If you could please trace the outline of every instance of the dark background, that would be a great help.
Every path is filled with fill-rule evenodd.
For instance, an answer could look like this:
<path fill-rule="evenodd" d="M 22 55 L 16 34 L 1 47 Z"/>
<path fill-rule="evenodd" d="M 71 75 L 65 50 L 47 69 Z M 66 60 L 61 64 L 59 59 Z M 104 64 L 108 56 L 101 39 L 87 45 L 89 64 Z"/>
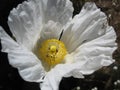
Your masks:
<path fill-rule="evenodd" d="M 116 42 L 118 43 L 118 49 L 114 52 L 113 57 L 114 58 L 116 59 L 116 62 L 110 66 L 108 67 L 104 67 L 98 71 L 97 71 L 91 75 L 85 76 L 86 77 L 83 81 L 83 79 L 76 79 L 72 77 L 68 78 L 63 78 L 60 84 L 60 90 L 77 90 L 77 88 L 79 85 L 81 89 L 79 90 L 90 90 L 95 87 L 98 87 L 98 90 L 114 90 L 112 89 L 120 90 L 120 84 L 115 85 L 114 83 L 116 80 L 120 80 L 120 43 L 120 21 L 120 0 L 71 0 L 75 9 L 74 11 L 74 15 L 78 13 L 83 5 L 86 1 L 94 1 L 97 5 L 97 6 L 101 8 L 102 12 L 103 10 L 108 16 L 112 15 L 110 16 L 112 17 L 108 17 L 109 24 L 113 26 L 114 27 L 117 34 L 117 38 Z M 9 65 L 6 53 L 1 53 L 0 51 L 0 90 L 39 90 L 39 84 L 30 82 L 25 82 L 19 75 L 17 69 L 14 68 Z M 0 0 L 0 24 L 5 30 L 9 35 L 12 35 L 9 30 L 9 28 L 7 24 L 7 18 L 11 9 L 15 7 L 24 0 Z M 116 66 L 118 67 L 118 70 L 114 70 L 113 67 Z M 0 48 L 1 50 L 1 45 Z"/>

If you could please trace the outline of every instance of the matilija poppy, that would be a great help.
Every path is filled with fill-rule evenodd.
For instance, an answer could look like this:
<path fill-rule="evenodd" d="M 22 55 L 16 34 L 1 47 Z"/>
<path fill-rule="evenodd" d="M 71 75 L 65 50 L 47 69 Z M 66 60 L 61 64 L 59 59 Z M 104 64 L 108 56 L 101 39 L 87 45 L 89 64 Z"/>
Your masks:
<path fill-rule="evenodd" d="M 41 90 L 58 90 L 59 84 L 63 76 L 64 77 L 68 77 L 72 76 L 76 78 L 84 78 L 83 74 L 84 75 L 90 74 L 104 66 L 107 66 L 113 63 L 112 54 L 114 50 L 115 50 L 117 46 L 115 42 L 116 36 L 113 27 L 109 26 L 107 23 L 106 15 L 98 9 L 96 5 L 92 2 L 86 2 L 82 9 L 80 13 L 72 18 L 73 13 L 73 9 L 72 4 L 69 0 L 28 0 L 19 5 L 11 11 L 8 20 L 8 24 L 13 35 L 14 39 L 9 36 L 3 29 L 1 26 L 0 31 L 0 35 L 2 46 L 2 51 L 8 53 L 9 62 L 13 67 L 17 68 L 22 78 L 27 81 L 34 82 L 39 82 Z"/>

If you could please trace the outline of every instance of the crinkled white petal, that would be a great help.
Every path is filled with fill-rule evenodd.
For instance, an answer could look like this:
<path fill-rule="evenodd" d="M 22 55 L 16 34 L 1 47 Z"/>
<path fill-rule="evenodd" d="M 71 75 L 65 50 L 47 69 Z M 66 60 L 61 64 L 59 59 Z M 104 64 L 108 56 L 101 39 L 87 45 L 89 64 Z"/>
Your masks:
<path fill-rule="evenodd" d="M 43 11 L 42 0 L 36 1 L 38 0 L 28 0 L 30 1 L 26 1 L 21 4 L 18 5 L 17 8 L 15 8 L 11 11 L 9 16 L 8 19 L 8 24 L 12 33 L 17 41 L 18 43 L 23 45 L 29 49 L 31 50 L 35 44 L 37 40 L 40 36 L 40 32 L 42 27 L 42 21 Z"/>
<path fill-rule="evenodd" d="M 40 61 L 39 60 L 33 53 L 29 51 L 25 48 L 22 46 L 21 46 L 17 43 L 11 38 L 10 38 L 4 30 L 0 27 L 0 36 L 2 47 L 2 51 L 8 53 L 8 58 L 10 65 L 14 66 L 13 67 L 17 68 L 22 78 L 27 81 L 36 82 L 40 82 L 43 76 L 45 76 L 45 72 L 42 66 Z"/>
<path fill-rule="evenodd" d="M 87 42 L 101 36 L 102 35 L 103 35 L 106 30 L 106 22 L 107 22 L 105 14 L 98 9 L 95 4 L 96 3 L 88 2 L 83 6 L 83 7 L 80 13 L 74 17 L 72 21 L 69 23 L 65 29 L 61 40 L 64 42 L 67 48 L 69 53 L 73 52 L 76 48 L 82 44 L 82 43 Z"/>
<path fill-rule="evenodd" d="M 59 85 L 62 78 L 63 77 L 67 77 L 74 76 L 76 78 L 84 78 L 84 77 L 81 72 L 76 72 L 77 70 L 76 71 L 76 66 L 74 66 L 71 64 L 60 64 L 58 65 L 50 71 L 49 71 L 45 77 L 43 82 L 40 87 L 41 87 L 41 90 L 59 90 Z"/>
<path fill-rule="evenodd" d="M 42 41 L 49 39 L 55 39 L 53 38 L 58 39 L 59 39 L 60 35 L 62 31 L 62 26 L 59 22 L 55 22 L 50 20 L 51 21 L 47 21 L 49 22 L 43 25 L 45 26 L 42 28 L 41 34 L 40 41 L 37 42 L 42 43 Z"/>
<path fill-rule="evenodd" d="M 68 0 L 28 0 L 30 1 L 26 1 L 21 4 L 20 4 L 10 12 L 10 14 L 8 18 L 8 23 L 11 31 L 14 36 L 19 44 L 21 44 L 27 47 L 27 48 L 32 50 L 32 49 L 37 41 L 40 37 L 41 28 L 43 28 L 43 25 L 49 21 L 50 20 L 55 21 L 53 22 L 58 22 L 62 25 L 63 25 L 69 21 L 72 17 L 72 13 L 73 11 L 71 2 Z"/>
<path fill-rule="evenodd" d="M 68 21 L 72 19 L 73 11 L 72 2 L 71 4 L 70 0 L 48 0 L 47 6 L 45 14 L 45 19 L 46 21 L 53 20 L 54 22 L 58 22 L 62 24 L 64 26 Z"/>
<path fill-rule="evenodd" d="M 80 46 L 73 52 L 71 54 L 74 58 L 74 62 L 79 64 L 77 65 L 82 67 L 79 68 L 78 66 L 78 71 L 79 71 L 83 74 L 90 74 L 104 66 L 107 66 L 111 64 L 115 61 L 112 57 L 113 52 L 114 52 L 117 47 L 116 42 L 115 44 L 116 36 L 116 35 L 113 28 L 108 26 L 106 29 L 105 34 L 104 34 L 101 36 L 95 39 L 85 43 Z"/>

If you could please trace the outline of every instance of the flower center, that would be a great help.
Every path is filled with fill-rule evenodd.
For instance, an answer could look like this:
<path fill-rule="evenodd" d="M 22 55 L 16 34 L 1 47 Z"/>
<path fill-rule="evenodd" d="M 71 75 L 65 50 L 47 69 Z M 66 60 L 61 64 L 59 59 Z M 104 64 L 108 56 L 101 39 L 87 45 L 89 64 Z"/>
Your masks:
<path fill-rule="evenodd" d="M 67 51 L 63 42 L 56 39 L 48 39 L 50 40 L 45 40 L 41 45 L 39 51 L 40 58 L 41 58 L 43 62 L 45 62 L 48 66 L 52 67 L 56 65 L 57 64 L 61 63 L 64 59 L 64 58 L 67 53 Z"/>
<path fill-rule="evenodd" d="M 55 45 L 51 45 L 53 46 L 50 46 L 50 51 L 52 52 L 56 52 L 57 48 Z"/>

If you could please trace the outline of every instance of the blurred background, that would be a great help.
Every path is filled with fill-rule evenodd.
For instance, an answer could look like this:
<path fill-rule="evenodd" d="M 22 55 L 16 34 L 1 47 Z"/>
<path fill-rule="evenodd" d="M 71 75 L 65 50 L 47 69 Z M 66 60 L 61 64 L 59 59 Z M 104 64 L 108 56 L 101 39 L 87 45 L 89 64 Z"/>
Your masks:
<path fill-rule="evenodd" d="M 120 0 L 70 0 L 73 2 L 74 10 L 74 15 L 78 14 L 80 11 L 85 2 L 90 1 L 95 2 L 98 7 L 101 8 L 102 11 L 105 12 L 108 17 L 108 21 L 110 25 L 112 25 L 115 29 L 117 36 L 116 42 L 118 43 L 118 48 L 113 54 L 113 58 L 117 61 L 108 67 L 104 67 L 91 75 L 85 76 L 85 79 L 77 79 L 72 77 L 68 78 L 63 78 L 60 84 L 59 89 L 60 90 L 120 90 Z M 7 57 L 7 54 L 5 53 L 0 52 L 0 90 L 39 90 L 39 84 L 37 83 L 27 82 L 22 79 L 19 75 L 17 69 L 14 68 L 9 65 Z M 15 7 L 20 3 L 26 0 L 0 0 L 0 24 L 10 36 L 11 34 L 11 33 L 7 24 L 7 18 L 11 9 Z M 1 50 L 1 46 L 0 44 L 0 48 Z"/>

